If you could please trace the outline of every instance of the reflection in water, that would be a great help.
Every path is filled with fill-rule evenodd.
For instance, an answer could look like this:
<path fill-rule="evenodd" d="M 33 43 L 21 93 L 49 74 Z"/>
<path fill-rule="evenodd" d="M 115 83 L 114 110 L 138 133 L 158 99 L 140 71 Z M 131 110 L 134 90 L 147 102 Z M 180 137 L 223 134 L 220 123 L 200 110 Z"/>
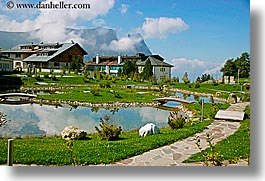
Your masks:
<path fill-rule="evenodd" d="M 188 94 L 184 94 L 180 92 L 176 92 L 175 94 L 176 96 L 190 101 L 199 102 L 202 100 L 204 100 L 205 103 L 212 102 L 214 102 L 212 97 L 210 98 L 196 95 Z M 221 102 L 215 101 L 216 102 L 220 103 Z"/>
<path fill-rule="evenodd" d="M 0 112 L 4 112 L 7 116 L 7 119 L 13 120 L 12 121 L 0 128 L 0 136 L 18 136 L 49 135 L 60 135 L 60 133 L 66 126 L 73 125 L 90 133 L 95 132 L 95 126 L 99 125 L 100 118 L 110 114 L 110 122 L 117 126 L 121 125 L 123 130 L 123 131 L 134 130 L 138 129 L 145 124 L 149 122 L 153 122 L 159 127 L 167 127 L 167 119 L 170 111 L 147 107 L 121 108 L 113 108 L 108 110 L 101 108 L 77 107 L 73 108 L 68 105 L 64 105 L 56 107 L 55 106 L 34 104 L 16 105 L 8 105 L 0 104 Z"/>
<path fill-rule="evenodd" d="M 67 126 L 72 125 L 91 133 L 95 131 L 95 126 L 98 126 L 100 118 L 110 114 L 110 121 L 116 126 L 122 125 L 123 131 L 134 130 L 138 129 L 145 124 L 149 122 L 153 122 L 159 127 L 167 127 L 167 120 L 169 115 L 169 111 L 156 108 L 146 107 L 122 108 L 115 108 L 109 109 L 97 108 L 81 107 L 65 104 L 53 106 L 35 104 L 13 105 L 0 104 L 0 112 L 7 114 L 6 118 L 12 120 L 0 128 L 0 136 L 18 136 L 45 135 L 59 135 L 62 130 Z M 199 97 L 191 95 L 184 95 L 180 92 L 176 92 L 176 96 L 192 101 L 199 101 L 202 99 L 206 102 L 210 102 L 211 99 L 204 97 Z M 164 106 L 169 107 L 175 107 L 181 104 L 177 102 L 169 102 Z"/>

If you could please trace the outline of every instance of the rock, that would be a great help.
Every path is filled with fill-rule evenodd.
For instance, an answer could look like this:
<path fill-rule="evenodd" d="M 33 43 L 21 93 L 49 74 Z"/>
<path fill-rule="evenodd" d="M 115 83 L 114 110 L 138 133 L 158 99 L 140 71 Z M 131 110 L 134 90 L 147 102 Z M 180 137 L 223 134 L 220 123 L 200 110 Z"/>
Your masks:
<path fill-rule="evenodd" d="M 216 92 L 215 95 L 216 96 L 218 97 L 221 96 L 222 93 L 220 92 Z"/>
<path fill-rule="evenodd" d="M 147 124 L 139 129 L 139 135 L 140 137 L 144 136 L 144 137 L 148 135 L 157 134 L 161 133 L 160 132 L 159 128 L 154 124 L 152 123 L 147 123 Z"/>
<path fill-rule="evenodd" d="M 72 139 L 70 140 L 77 139 L 81 139 L 86 137 L 87 133 L 86 131 L 78 129 L 77 127 L 73 126 L 69 126 L 65 127 L 63 131 L 61 133 L 62 138 L 66 140 Z"/>
<path fill-rule="evenodd" d="M 237 103 L 237 98 L 236 94 L 232 93 L 230 93 L 227 99 L 227 102 L 231 104 L 236 103 Z"/>

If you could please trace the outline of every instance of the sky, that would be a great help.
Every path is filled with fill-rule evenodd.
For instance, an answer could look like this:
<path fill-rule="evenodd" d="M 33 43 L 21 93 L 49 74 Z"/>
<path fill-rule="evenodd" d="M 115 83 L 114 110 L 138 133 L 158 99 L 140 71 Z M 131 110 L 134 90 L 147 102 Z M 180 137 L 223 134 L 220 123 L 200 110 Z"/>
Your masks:
<path fill-rule="evenodd" d="M 64 27 L 79 28 L 90 28 L 101 27 L 110 28 L 116 30 L 119 40 L 116 45 L 130 45 L 126 38 L 128 34 L 141 33 L 147 45 L 153 54 L 158 54 L 165 58 L 165 61 L 173 65 L 172 72 L 172 76 L 177 76 L 181 79 L 186 70 L 192 82 L 204 73 L 209 73 L 215 78 L 220 75 L 220 69 L 228 59 L 238 57 L 244 52 L 250 53 L 250 4 L 249 0 L 167 0 L 160 1 L 154 0 L 65 0 L 64 3 L 86 3 L 90 4 L 90 9 L 51 10 L 37 9 L 27 9 L 7 8 L 7 0 L 0 0 L 0 31 L 28 31 L 43 27 L 45 27 L 40 37 L 47 37 L 47 31 L 51 38 L 60 37 L 63 41 L 65 33 Z M 14 0 L 13 3 L 38 3 L 40 0 Z M 61 0 L 52 0 L 54 4 Z M 51 2 L 47 0 L 42 3 Z M 51 33 L 50 29 L 54 29 Z"/>

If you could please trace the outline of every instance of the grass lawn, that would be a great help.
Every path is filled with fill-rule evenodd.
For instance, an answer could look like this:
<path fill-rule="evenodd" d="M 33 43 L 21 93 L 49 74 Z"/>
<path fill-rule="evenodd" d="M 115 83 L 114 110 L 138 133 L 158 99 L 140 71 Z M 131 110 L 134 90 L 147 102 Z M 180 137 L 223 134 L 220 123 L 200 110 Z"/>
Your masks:
<path fill-rule="evenodd" d="M 73 140 L 73 156 L 78 164 L 86 165 L 105 164 L 111 163 L 134 156 L 155 148 L 170 144 L 174 142 L 185 138 L 203 130 L 208 125 L 213 121 L 205 121 L 177 130 L 172 130 L 168 128 L 161 129 L 161 134 L 152 135 L 145 137 L 138 137 L 138 131 L 123 132 L 120 137 L 121 139 L 117 141 L 101 141 L 96 134 L 88 135 L 86 140 Z M 27 164 L 50 165 L 70 165 L 70 158 L 65 141 L 60 137 L 41 137 L 37 138 L 32 138 L 14 139 L 14 164 Z M 6 164 L 7 160 L 7 138 L 2 138 L 0 141 L 0 164 Z"/>
<path fill-rule="evenodd" d="M 78 87 L 68 90 L 70 89 L 64 90 L 67 91 L 63 94 L 40 95 L 37 97 L 41 99 L 54 100 L 61 100 L 78 101 L 82 102 L 99 103 L 105 103 L 126 102 L 155 102 L 153 101 L 156 97 L 157 98 L 154 94 L 158 94 L 158 92 L 152 91 L 148 91 L 148 93 L 146 94 L 137 94 L 137 90 L 143 92 L 143 90 L 128 89 L 114 88 L 98 88 L 98 95 L 94 95 L 91 93 L 86 93 L 82 92 L 85 91 L 90 90 L 91 91 L 95 88 L 91 87 L 87 86 L 88 87 Z M 116 92 L 114 93 L 110 92 L 110 90 L 114 90 Z"/>

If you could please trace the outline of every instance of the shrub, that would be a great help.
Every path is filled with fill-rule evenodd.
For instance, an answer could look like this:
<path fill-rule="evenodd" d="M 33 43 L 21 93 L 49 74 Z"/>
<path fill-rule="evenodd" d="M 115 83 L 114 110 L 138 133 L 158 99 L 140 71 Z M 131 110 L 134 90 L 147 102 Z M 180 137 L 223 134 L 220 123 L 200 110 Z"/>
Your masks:
<path fill-rule="evenodd" d="M 99 96 L 100 95 L 99 92 L 100 94 L 100 89 L 97 87 L 93 88 L 92 88 L 90 92 L 94 95 L 92 96 Z"/>
<path fill-rule="evenodd" d="M 115 91 L 114 90 L 113 94 L 115 98 L 122 98 L 122 96 L 120 96 L 120 94 Z"/>
<path fill-rule="evenodd" d="M 179 111 L 173 111 L 175 112 L 170 112 L 170 114 L 168 118 L 168 124 L 171 129 L 178 129 L 183 128 L 185 124 L 187 119 L 187 115 L 183 112 Z"/>
<path fill-rule="evenodd" d="M 100 88 L 105 88 L 105 84 L 103 83 L 101 83 L 99 84 Z"/>
<path fill-rule="evenodd" d="M 250 100 L 250 94 L 243 94 L 242 97 L 241 97 L 243 102 L 249 102 Z"/>
<path fill-rule="evenodd" d="M 55 75 L 51 75 L 51 79 L 55 81 L 58 80 L 56 76 Z"/>
<path fill-rule="evenodd" d="M 112 83 L 116 83 L 117 78 L 116 77 L 112 77 L 112 79 L 111 77 Z"/>
<path fill-rule="evenodd" d="M 194 86 L 195 88 L 199 88 L 200 87 L 200 83 L 198 82 L 196 82 Z"/>
<path fill-rule="evenodd" d="M 100 88 L 111 88 L 111 84 L 108 80 L 106 83 L 101 83 L 99 84 Z"/>
<path fill-rule="evenodd" d="M 105 85 L 106 88 L 111 88 L 111 84 L 108 80 Z M 115 79 L 115 81 L 116 81 L 116 80 Z"/>
<path fill-rule="evenodd" d="M 66 144 L 65 142 L 69 155 L 69 157 L 71 165 L 73 166 L 77 165 L 76 162 L 76 160 L 73 156 L 73 152 L 74 148 L 73 141 L 69 139 L 70 140 L 66 140 Z"/>
<path fill-rule="evenodd" d="M 47 79 L 50 78 L 48 74 L 45 74 L 44 77 L 45 78 Z"/>
<path fill-rule="evenodd" d="M 35 79 L 38 81 L 41 81 L 42 80 L 40 76 L 41 75 L 35 75 Z"/>
<path fill-rule="evenodd" d="M 0 127 L 4 126 L 8 121 L 11 121 L 6 119 L 6 115 L 5 115 L 0 112 Z"/>
<path fill-rule="evenodd" d="M 109 141 L 118 140 L 122 130 L 121 126 L 120 126 L 117 128 L 116 129 L 114 125 L 108 123 L 108 122 L 110 118 L 110 116 L 106 116 L 108 115 L 104 116 L 104 121 L 101 117 L 100 120 L 101 123 L 100 126 L 102 129 L 101 131 L 96 125 L 95 128 L 101 140 L 105 140 Z"/>
<path fill-rule="evenodd" d="M 206 166 L 221 166 L 223 165 L 222 161 L 223 157 L 223 155 L 222 155 L 217 151 L 215 149 L 212 142 L 213 140 L 213 139 L 209 133 L 206 133 L 206 140 L 208 144 L 209 148 L 210 151 L 208 152 L 202 149 L 200 138 L 197 136 L 195 139 L 195 143 L 199 149 L 202 154 L 204 158 L 204 162 Z"/>
<path fill-rule="evenodd" d="M 250 84 L 245 84 L 245 89 L 249 91 L 250 89 Z"/>
<path fill-rule="evenodd" d="M 213 81 L 212 85 L 215 86 L 219 85 L 218 82 L 219 81 L 214 80 Z"/>
<path fill-rule="evenodd" d="M 211 104 L 212 110 L 210 113 L 210 118 L 214 119 L 215 117 L 215 116 L 220 109 L 221 108 L 221 104 L 220 103 L 216 103 L 212 102 Z"/>

